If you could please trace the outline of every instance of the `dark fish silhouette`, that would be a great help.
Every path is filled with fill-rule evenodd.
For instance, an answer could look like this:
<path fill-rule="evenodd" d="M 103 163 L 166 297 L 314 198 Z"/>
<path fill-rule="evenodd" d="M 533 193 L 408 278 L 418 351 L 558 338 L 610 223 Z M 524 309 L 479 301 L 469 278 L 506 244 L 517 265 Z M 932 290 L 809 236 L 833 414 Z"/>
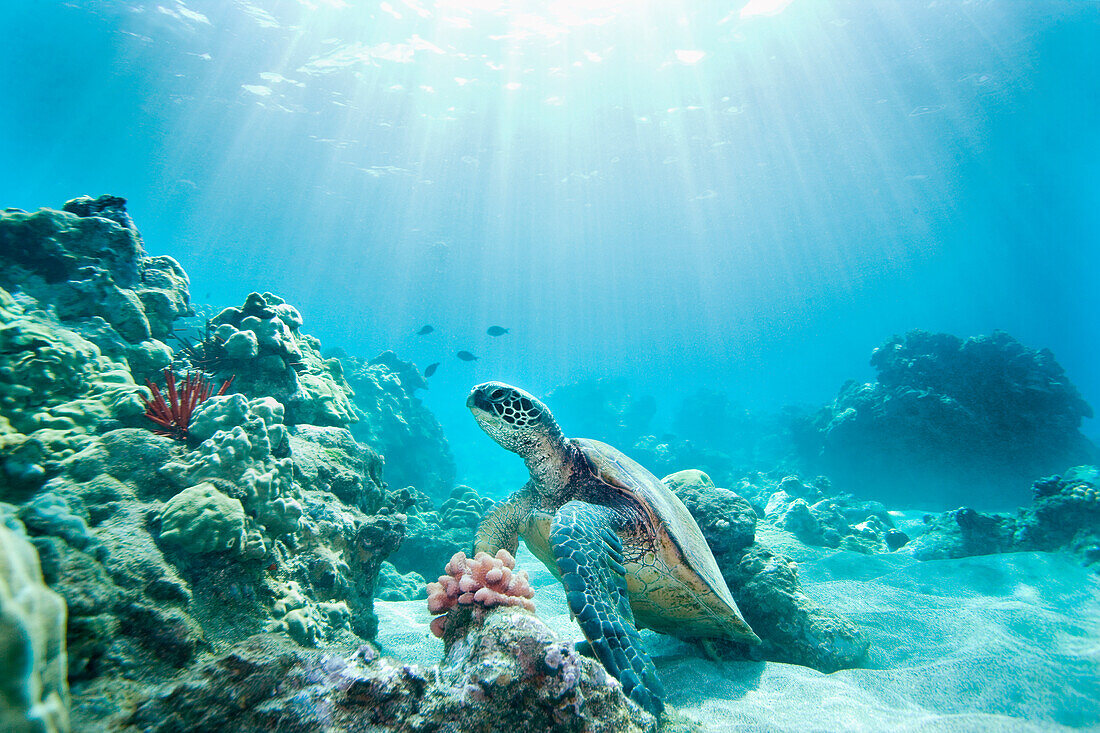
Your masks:
<path fill-rule="evenodd" d="M 426 378 L 430 378 L 437 370 L 441 363 L 437 362 L 429 365 L 425 368 L 423 375 Z"/>
<path fill-rule="evenodd" d="M 456 355 L 459 359 L 467 362 L 472 361 L 478 360 L 478 357 L 469 352 L 465 351 L 459 351 Z"/>
<path fill-rule="evenodd" d="M 498 337 L 504 334 L 509 333 L 509 329 L 498 326 L 492 326 L 487 329 L 487 334 L 494 337 Z"/>
<path fill-rule="evenodd" d="M 423 336 L 429 334 L 435 330 L 433 326 L 429 325 L 424 325 L 417 333 L 418 336 Z"/>

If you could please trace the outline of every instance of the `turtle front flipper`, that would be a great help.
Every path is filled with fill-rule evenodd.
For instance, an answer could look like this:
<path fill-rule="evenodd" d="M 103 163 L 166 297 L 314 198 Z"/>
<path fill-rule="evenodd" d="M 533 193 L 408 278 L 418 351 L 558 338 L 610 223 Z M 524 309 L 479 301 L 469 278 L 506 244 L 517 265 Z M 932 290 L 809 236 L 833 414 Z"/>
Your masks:
<path fill-rule="evenodd" d="M 612 529 L 616 520 L 612 509 L 574 500 L 563 505 L 553 518 L 549 539 L 550 547 L 566 591 L 568 604 L 596 656 L 607 670 L 620 681 L 626 694 L 646 710 L 657 715 L 663 710 L 663 690 L 654 666 L 645 650 L 634 622 L 628 599 L 621 541 Z"/>
<path fill-rule="evenodd" d="M 525 524 L 532 507 L 532 499 L 526 487 L 493 509 L 479 524 L 473 547 L 473 554 L 484 551 L 493 557 L 499 549 L 505 549 L 514 556 L 517 550 L 520 529 Z"/>

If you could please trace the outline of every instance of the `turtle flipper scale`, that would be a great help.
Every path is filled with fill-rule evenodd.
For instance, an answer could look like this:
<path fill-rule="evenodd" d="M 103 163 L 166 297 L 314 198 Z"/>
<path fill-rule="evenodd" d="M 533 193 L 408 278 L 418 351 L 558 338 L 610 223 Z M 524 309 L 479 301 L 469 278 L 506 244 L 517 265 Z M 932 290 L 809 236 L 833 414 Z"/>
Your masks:
<path fill-rule="evenodd" d="M 563 505 L 554 516 L 549 538 L 549 544 L 566 590 L 568 604 L 596 656 L 608 671 L 620 681 L 626 694 L 646 710 L 658 716 L 663 709 L 662 699 L 664 692 L 653 664 L 646 652 L 634 623 L 628 600 L 621 542 L 612 530 L 615 517 L 609 508 L 573 500 Z"/>

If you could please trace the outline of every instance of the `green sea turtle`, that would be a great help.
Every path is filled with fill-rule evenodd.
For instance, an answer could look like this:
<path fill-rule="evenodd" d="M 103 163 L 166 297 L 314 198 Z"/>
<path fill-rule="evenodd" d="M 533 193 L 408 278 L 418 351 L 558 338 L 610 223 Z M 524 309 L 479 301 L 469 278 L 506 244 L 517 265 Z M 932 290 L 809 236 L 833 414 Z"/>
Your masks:
<path fill-rule="evenodd" d="M 473 388 L 466 404 L 482 428 L 501 446 L 523 457 L 532 480 L 482 520 L 473 549 L 493 554 L 502 547 L 515 554 L 519 537 L 564 585 L 570 609 L 599 661 L 621 682 L 625 692 L 646 709 L 657 714 L 663 709 L 663 689 L 636 629 L 648 628 L 689 640 L 727 639 L 754 644 L 760 641 L 742 617 L 700 529 L 682 502 L 655 476 L 615 448 L 595 440 L 566 438 L 546 406 L 525 391 L 499 382 L 489 382 Z"/>

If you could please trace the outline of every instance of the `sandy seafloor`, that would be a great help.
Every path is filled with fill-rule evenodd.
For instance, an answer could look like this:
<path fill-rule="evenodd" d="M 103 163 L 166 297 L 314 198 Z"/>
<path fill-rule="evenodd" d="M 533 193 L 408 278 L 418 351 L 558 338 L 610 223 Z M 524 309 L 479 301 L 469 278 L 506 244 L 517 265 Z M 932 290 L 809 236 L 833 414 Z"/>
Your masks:
<path fill-rule="evenodd" d="M 867 667 L 825 674 L 804 667 L 782 663 L 712 662 L 679 640 L 647 631 L 643 635 L 668 692 L 667 702 L 711 731 L 1030 731 L 1081 729 L 1100 730 L 1100 579 L 1068 554 L 1017 553 L 922 563 L 898 554 L 872 556 L 807 548 L 783 533 L 761 526 L 757 538 L 799 561 L 804 590 L 819 602 L 848 616 L 863 629 L 872 644 Z M 375 602 L 380 624 L 378 640 L 387 654 L 423 665 L 435 664 L 442 656 L 442 643 L 427 630 L 430 618 L 424 601 Z M 561 586 L 526 548 L 520 547 L 516 567 L 529 571 L 538 614 L 565 639 L 583 639 L 569 615 Z"/>

